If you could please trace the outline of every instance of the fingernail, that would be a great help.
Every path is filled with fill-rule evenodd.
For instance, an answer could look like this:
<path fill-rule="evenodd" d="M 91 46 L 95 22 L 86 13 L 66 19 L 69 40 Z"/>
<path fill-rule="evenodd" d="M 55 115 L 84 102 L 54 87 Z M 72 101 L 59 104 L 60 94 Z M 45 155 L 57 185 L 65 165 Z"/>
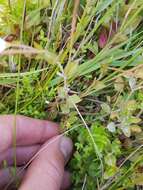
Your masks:
<path fill-rule="evenodd" d="M 64 157 L 66 162 L 68 161 L 72 152 L 73 146 L 73 144 L 70 138 L 66 137 L 61 137 L 60 145 L 60 149 Z"/>

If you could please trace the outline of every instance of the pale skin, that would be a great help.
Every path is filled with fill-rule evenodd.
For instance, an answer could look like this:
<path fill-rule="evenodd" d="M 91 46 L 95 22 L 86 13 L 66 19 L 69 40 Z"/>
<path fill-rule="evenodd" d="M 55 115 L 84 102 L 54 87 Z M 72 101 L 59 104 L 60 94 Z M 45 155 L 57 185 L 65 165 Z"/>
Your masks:
<path fill-rule="evenodd" d="M 13 144 L 14 130 L 16 131 L 16 154 L 17 171 L 21 171 L 22 167 L 40 150 L 42 150 L 32 161 L 30 165 L 20 174 L 21 184 L 18 190 L 61 190 L 68 189 L 70 185 L 70 179 L 69 174 L 64 168 L 70 157 L 73 149 L 72 141 L 68 137 L 59 136 L 59 126 L 55 123 L 49 121 L 34 119 L 22 116 L 16 116 L 16 123 L 15 121 L 15 117 L 11 115 L 0 116 L 0 164 L 1 168 L 0 173 L 0 189 L 4 189 L 11 179 L 11 174 L 9 169 L 2 169 L 2 164 L 5 159 L 7 163 L 9 168 L 14 165 L 14 151 Z M 49 144 L 49 146 L 46 145 Z M 16 125 L 16 130 L 15 129 Z"/>

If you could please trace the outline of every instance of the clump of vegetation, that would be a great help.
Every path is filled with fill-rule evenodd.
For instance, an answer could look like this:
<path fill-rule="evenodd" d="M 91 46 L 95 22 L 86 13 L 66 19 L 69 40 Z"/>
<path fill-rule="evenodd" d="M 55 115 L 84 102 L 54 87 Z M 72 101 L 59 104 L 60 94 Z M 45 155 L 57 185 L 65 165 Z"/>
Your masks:
<path fill-rule="evenodd" d="M 110 190 L 121 189 L 139 189 L 143 184 L 143 151 L 142 147 L 143 131 L 142 125 L 143 111 L 143 46 L 143 33 L 142 29 L 143 21 L 143 0 L 77 0 L 73 1 L 67 0 L 0 0 L 0 37 L 4 39 L 6 43 L 6 50 L 0 53 L 0 87 L 1 91 L 0 96 L 1 100 L 0 105 L 0 110 L 1 114 L 15 113 L 40 118 L 48 119 L 60 122 L 65 133 L 69 135 L 73 139 L 75 146 L 75 151 L 72 159 L 69 165 L 73 175 L 73 189 L 84 189 L 91 190 L 98 189 L 102 190 L 106 189 Z"/>

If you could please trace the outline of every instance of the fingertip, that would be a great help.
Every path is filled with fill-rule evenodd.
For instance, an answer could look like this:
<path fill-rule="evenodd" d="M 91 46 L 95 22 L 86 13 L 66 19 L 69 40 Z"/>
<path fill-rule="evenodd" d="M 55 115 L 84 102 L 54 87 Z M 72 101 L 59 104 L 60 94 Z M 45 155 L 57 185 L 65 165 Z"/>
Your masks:
<path fill-rule="evenodd" d="M 67 190 L 71 185 L 71 176 L 69 172 L 67 171 L 65 171 L 64 174 L 63 180 L 61 188 L 61 190 Z"/>
<path fill-rule="evenodd" d="M 55 137 L 55 133 L 57 136 L 60 132 L 60 127 L 59 123 L 54 122 L 45 120 L 42 121 L 45 122 L 45 126 L 48 127 L 52 128 L 54 135 Z"/>
<path fill-rule="evenodd" d="M 71 139 L 67 137 L 63 136 L 62 136 L 60 140 L 60 151 L 61 151 L 63 155 L 65 160 L 65 165 L 67 163 L 72 153 L 73 148 L 73 144 Z"/>
<path fill-rule="evenodd" d="M 16 131 L 16 137 L 17 145 L 29 145 L 34 144 L 43 143 L 48 140 L 48 139 L 57 135 L 60 133 L 60 129 L 58 124 L 50 121 L 37 119 L 32 118 L 20 115 L 15 115 L 17 116 L 11 115 L 2 115 L 4 116 L 0 116 L 0 128 L 2 132 L 3 135 L 2 140 L 7 143 L 4 144 L 6 144 L 3 149 L 5 149 L 11 145 L 12 143 L 13 135 L 12 137 L 13 131 L 14 128 Z M 6 134 L 3 133 L 5 132 Z"/>
<path fill-rule="evenodd" d="M 42 128 L 43 128 L 43 130 L 41 138 L 40 143 L 42 143 L 46 141 L 50 138 L 51 138 L 60 134 L 60 128 L 58 123 L 55 123 L 51 121 L 44 120 L 40 120 Z"/>
<path fill-rule="evenodd" d="M 65 137 L 61 137 L 61 135 L 54 137 L 44 144 L 43 146 L 29 167 L 28 170 L 27 174 L 24 179 L 22 184 L 21 185 L 20 190 L 31 189 L 39 190 L 40 189 L 46 190 L 48 186 L 49 188 L 50 189 L 55 190 L 59 190 L 61 187 L 64 175 L 64 168 L 72 152 L 72 146 L 73 148 L 72 142 L 69 138 Z M 68 179 L 70 177 L 67 173 L 67 179 L 65 182 L 65 187 L 66 187 L 70 184 Z M 40 181 L 38 180 L 40 177 Z"/>

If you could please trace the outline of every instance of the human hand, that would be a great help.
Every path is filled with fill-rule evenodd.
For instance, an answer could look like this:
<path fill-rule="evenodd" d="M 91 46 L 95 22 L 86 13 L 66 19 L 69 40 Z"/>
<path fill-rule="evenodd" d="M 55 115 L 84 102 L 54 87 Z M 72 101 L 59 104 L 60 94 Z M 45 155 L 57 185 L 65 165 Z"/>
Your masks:
<path fill-rule="evenodd" d="M 66 189 L 70 186 L 69 174 L 64 169 L 64 167 L 70 157 L 72 150 L 72 143 L 70 139 L 65 137 L 57 136 L 59 133 L 59 129 L 57 124 L 48 121 L 35 119 L 30 118 L 22 116 L 16 116 L 16 155 L 17 171 L 19 170 L 19 166 L 23 166 L 34 156 L 37 151 L 39 152 L 28 168 L 24 170 L 24 174 L 22 174 L 22 182 L 19 190 L 55 190 Z M 14 129 L 14 124 L 15 120 L 14 116 L 10 115 L 6 115 L 4 116 L 0 116 L 0 166 L 5 159 L 9 167 L 14 166 L 14 154 L 15 152 L 13 147 Z M 0 187 L 4 187 L 9 182 L 11 178 L 11 174 L 9 169 L 0 169 Z"/>

